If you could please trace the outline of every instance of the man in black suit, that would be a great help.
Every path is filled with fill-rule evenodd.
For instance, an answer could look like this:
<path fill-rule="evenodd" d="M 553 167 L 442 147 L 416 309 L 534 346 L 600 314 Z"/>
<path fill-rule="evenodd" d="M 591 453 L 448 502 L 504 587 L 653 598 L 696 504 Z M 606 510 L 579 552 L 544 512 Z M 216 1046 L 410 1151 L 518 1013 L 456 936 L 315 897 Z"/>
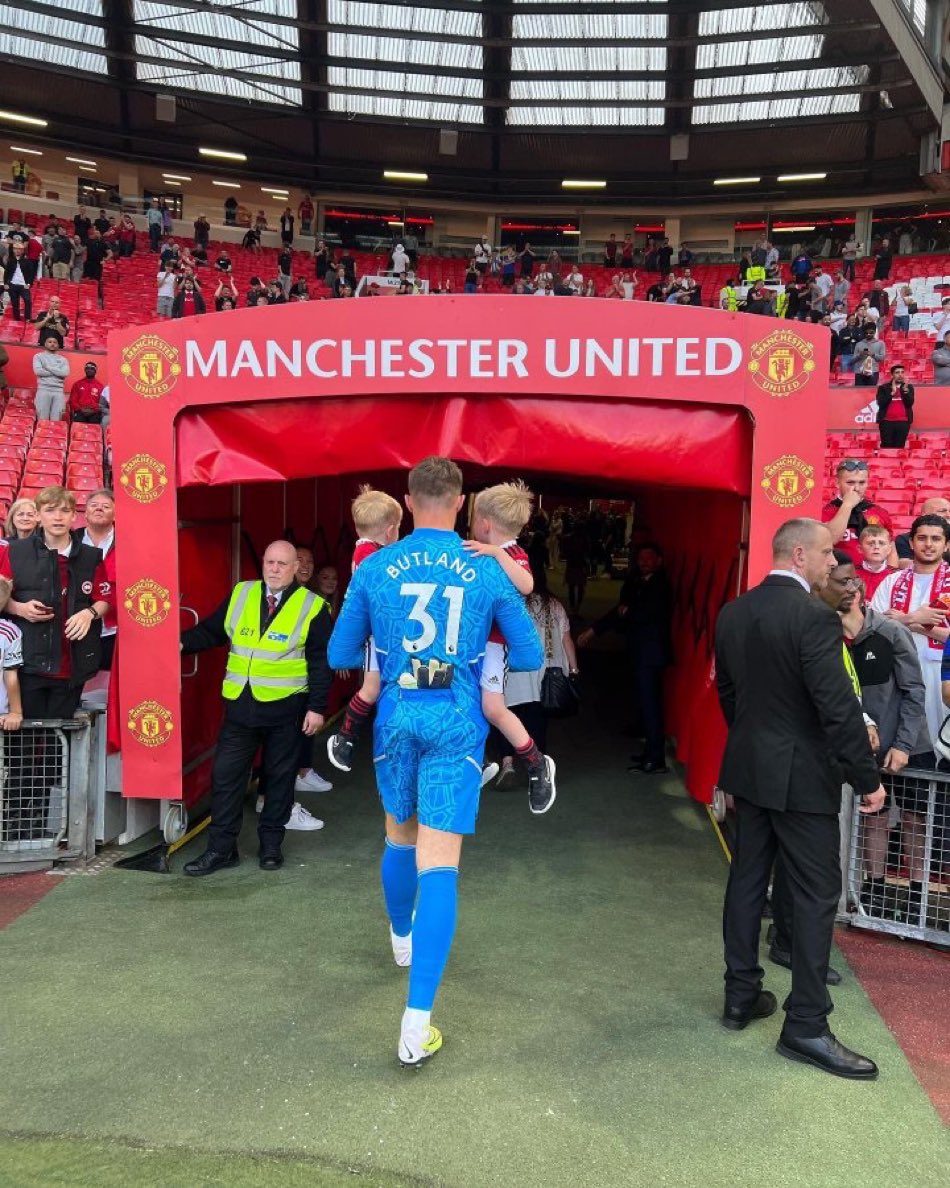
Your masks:
<path fill-rule="evenodd" d="M 311 737 L 323 724 L 332 675 L 326 653 L 332 626 L 328 605 L 296 581 L 297 551 L 288 541 L 274 541 L 264 553 L 262 582 L 241 582 L 215 612 L 182 635 L 182 653 L 189 654 L 225 644 L 231 645 L 223 687 L 225 715 L 217 746 L 212 777 L 211 821 L 206 851 L 183 868 L 186 874 L 199 877 L 238 863 L 237 840 L 243 820 L 243 806 L 254 757 L 259 747 L 263 747 L 262 776 L 268 787 L 258 826 L 260 868 L 274 871 L 282 865 L 281 843 L 292 810 L 301 732 Z"/>
<path fill-rule="evenodd" d="M 827 1018 L 832 1006 L 826 983 L 835 914 L 840 892 L 839 817 L 841 783 L 848 782 L 863 801 L 861 812 L 876 812 L 885 798 L 856 693 L 843 664 L 841 623 L 829 606 L 810 595 L 813 588 L 822 588 L 836 564 L 830 531 L 815 520 L 797 519 L 782 525 L 773 540 L 773 569 L 764 582 L 721 610 L 716 631 L 716 666 L 719 697 L 729 731 L 719 782 L 736 804 L 736 839 L 724 907 L 725 993 L 724 1026 L 737 1030 L 776 1011 L 776 997 L 762 988 L 763 971 L 758 959 L 761 916 L 773 861 L 780 855 L 786 872 L 792 913 L 792 990 L 784 1004 L 786 1020 L 776 1049 L 785 1056 L 852 1079 L 875 1079 L 876 1064 L 843 1046 L 829 1030 Z"/>
<path fill-rule="evenodd" d="M 627 657 L 634 681 L 645 741 L 644 753 L 635 760 L 631 770 L 648 775 L 668 773 L 665 756 L 666 742 L 663 709 L 663 672 L 673 661 L 671 624 L 673 604 L 672 585 L 664 565 L 662 550 L 656 542 L 645 542 L 637 549 L 635 569 L 622 586 L 617 607 L 580 634 L 577 641 L 579 647 L 586 647 L 595 636 L 614 628 L 625 636 Z"/>

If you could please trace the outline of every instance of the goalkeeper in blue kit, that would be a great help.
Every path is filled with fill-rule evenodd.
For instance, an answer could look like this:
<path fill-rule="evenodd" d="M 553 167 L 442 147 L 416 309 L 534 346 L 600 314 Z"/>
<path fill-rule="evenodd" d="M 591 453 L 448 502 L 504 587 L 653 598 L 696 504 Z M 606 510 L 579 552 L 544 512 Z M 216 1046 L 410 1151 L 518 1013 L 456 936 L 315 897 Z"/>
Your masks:
<path fill-rule="evenodd" d="M 383 682 L 373 737 L 378 789 L 386 816 L 386 841 L 380 870 L 395 962 L 410 967 L 407 1005 L 402 1021 L 397 1057 L 404 1066 L 418 1066 L 442 1046 L 442 1036 L 429 1019 L 449 953 L 456 923 L 458 868 L 463 835 L 475 832 L 487 725 L 481 709 L 480 672 L 491 624 L 496 621 L 507 641 L 509 669 L 534 670 L 544 663 L 540 637 L 520 597 L 494 558 L 471 555 L 453 528 L 463 500 L 461 471 L 450 459 L 430 456 L 409 473 L 407 504 L 415 522 L 412 534 L 366 559 L 353 576 L 329 645 L 329 663 L 335 669 L 359 668 L 366 639 L 373 635 Z"/>

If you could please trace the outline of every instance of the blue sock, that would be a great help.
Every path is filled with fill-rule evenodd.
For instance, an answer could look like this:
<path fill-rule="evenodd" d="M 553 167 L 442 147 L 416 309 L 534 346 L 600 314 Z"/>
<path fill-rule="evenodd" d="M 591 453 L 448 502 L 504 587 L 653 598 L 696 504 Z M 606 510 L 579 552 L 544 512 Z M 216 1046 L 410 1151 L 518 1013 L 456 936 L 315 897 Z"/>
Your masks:
<path fill-rule="evenodd" d="M 412 915 L 415 904 L 418 881 L 415 846 L 395 844 L 387 838 L 381 862 L 381 877 L 383 893 L 393 932 L 399 936 L 408 936 L 412 929 Z"/>
<path fill-rule="evenodd" d="M 431 1011 L 450 951 L 456 925 L 458 867 L 434 867 L 419 873 L 419 892 L 413 934 L 413 957 L 410 972 L 407 1006 L 412 1009 Z"/>

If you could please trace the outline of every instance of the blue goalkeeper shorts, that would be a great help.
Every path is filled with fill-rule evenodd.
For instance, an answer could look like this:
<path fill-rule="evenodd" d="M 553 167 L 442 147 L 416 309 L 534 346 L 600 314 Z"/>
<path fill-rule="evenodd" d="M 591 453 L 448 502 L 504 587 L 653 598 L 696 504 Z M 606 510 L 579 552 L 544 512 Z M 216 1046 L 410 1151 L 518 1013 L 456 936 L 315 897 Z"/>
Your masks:
<path fill-rule="evenodd" d="M 460 834 L 474 834 L 480 799 L 482 764 L 487 726 L 479 704 L 468 705 L 470 698 L 459 698 L 454 690 L 398 691 L 391 696 L 384 696 L 378 707 L 374 738 L 374 758 L 379 794 L 385 811 L 401 823 L 416 815 L 420 823 L 433 829 Z"/>

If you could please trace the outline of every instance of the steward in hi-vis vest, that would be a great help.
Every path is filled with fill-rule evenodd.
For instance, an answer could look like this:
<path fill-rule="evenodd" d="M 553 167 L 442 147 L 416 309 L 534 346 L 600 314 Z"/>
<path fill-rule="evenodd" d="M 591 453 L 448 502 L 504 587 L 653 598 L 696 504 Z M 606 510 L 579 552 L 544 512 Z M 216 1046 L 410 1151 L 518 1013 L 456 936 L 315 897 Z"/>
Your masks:
<path fill-rule="evenodd" d="M 205 875 L 238 862 L 237 840 L 243 821 L 243 805 L 255 755 L 260 747 L 263 753 L 260 787 L 266 790 L 258 824 L 261 869 L 274 870 L 282 864 L 281 844 L 292 809 L 302 740 L 322 728 L 332 676 L 326 653 L 332 625 L 328 606 L 296 580 L 297 552 L 287 540 L 269 544 L 263 559 L 263 581 L 240 582 L 215 612 L 182 635 L 182 653 L 189 654 L 228 644 L 229 650 L 222 690 L 226 711 L 217 745 L 212 776 L 212 819 L 205 853 L 185 866 L 185 874 Z M 307 813 L 311 829 L 320 825 Z"/>
<path fill-rule="evenodd" d="M 319 596 L 299 586 L 282 598 L 275 614 L 264 623 L 261 612 L 261 601 L 266 599 L 261 582 L 240 582 L 233 590 L 226 613 L 225 630 L 231 643 L 222 690 L 223 697 L 232 701 L 237 700 L 248 685 L 253 699 L 263 702 L 278 701 L 303 692 L 307 687 L 307 664 L 304 645 L 311 623 L 325 605 Z"/>

